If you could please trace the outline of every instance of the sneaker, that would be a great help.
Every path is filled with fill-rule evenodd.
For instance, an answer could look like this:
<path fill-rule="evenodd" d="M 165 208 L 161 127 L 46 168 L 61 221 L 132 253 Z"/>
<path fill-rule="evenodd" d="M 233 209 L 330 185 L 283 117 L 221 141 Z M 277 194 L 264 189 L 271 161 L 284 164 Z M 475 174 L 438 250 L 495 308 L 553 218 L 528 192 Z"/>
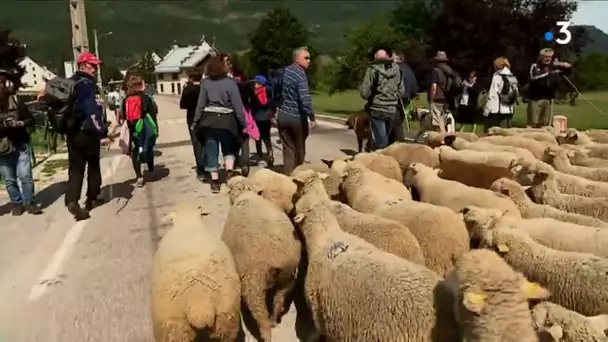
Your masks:
<path fill-rule="evenodd" d="M 145 182 L 143 178 L 144 177 L 140 177 L 136 179 L 135 186 L 139 188 L 140 188 L 144 186 Z"/>
<path fill-rule="evenodd" d="M 21 216 L 25 211 L 26 210 L 24 205 L 22 204 L 13 204 L 11 212 L 13 216 Z"/>
<path fill-rule="evenodd" d="M 99 197 L 91 199 L 89 198 L 88 197 L 85 203 L 85 206 L 88 211 L 90 211 L 106 203 L 106 200 L 100 197 Z"/>
<path fill-rule="evenodd" d="M 90 218 L 90 214 L 89 211 L 83 208 L 77 203 L 71 203 L 67 205 L 68 210 L 74 217 L 75 221 L 80 221 L 85 220 Z"/>
<path fill-rule="evenodd" d="M 221 188 L 221 182 L 220 184 L 219 180 L 213 180 L 210 186 L 211 190 L 213 194 L 217 194 L 220 192 Z"/>
<path fill-rule="evenodd" d="M 43 212 L 41 208 L 32 203 L 31 203 L 23 205 L 26 212 L 32 215 L 39 215 L 43 213 Z"/>

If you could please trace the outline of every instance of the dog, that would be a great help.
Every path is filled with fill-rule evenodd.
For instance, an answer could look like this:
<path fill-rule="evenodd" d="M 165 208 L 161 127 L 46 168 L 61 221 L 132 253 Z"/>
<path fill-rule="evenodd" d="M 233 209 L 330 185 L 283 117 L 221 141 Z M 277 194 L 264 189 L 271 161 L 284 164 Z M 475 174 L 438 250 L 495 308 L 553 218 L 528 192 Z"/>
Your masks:
<path fill-rule="evenodd" d="M 373 137 L 371 131 L 370 124 L 370 120 L 368 112 L 364 111 L 361 112 L 353 113 L 346 120 L 345 124 L 349 129 L 353 129 L 356 135 L 358 146 L 358 151 L 360 154 L 363 150 L 363 141 L 366 140 L 365 152 L 371 152 L 374 141 L 373 143 Z"/>

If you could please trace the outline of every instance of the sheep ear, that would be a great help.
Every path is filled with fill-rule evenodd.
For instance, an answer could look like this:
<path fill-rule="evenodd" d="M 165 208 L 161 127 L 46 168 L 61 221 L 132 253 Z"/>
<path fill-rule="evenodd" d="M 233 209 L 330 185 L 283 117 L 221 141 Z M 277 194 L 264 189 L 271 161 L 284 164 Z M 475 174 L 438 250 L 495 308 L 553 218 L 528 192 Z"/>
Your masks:
<path fill-rule="evenodd" d="M 522 286 L 522 289 L 525 295 L 528 299 L 545 299 L 549 297 L 550 296 L 550 292 L 539 284 L 534 282 L 530 282 L 526 280 Z"/>
<path fill-rule="evenodd" d="M 348 157 L 347 155 L 344 159 L 343 157 L 343 161 L 352 161 L 354 158 L 354 156 L 350 155 Z"/>
<path fill-rule="evenodd" d="M 296 223 L 300 223 L 304 220 L 305 216 L 305 214 L 297 214 L 293 219 L 294 222 Z"/>
<path fill-rule="evenodd" d="M 468 311 L 479 314 L 483 308 L 485 304 L 485 299 L 488 297 L 484 294 L 480 294 L 469 291 L 465 291 L 463 294 L 463 298 L 462 303 L 463 305 Z"/>
<path fill-rule="evenodd" d="M 321 159 L 322 162 L 330 168 L 331 168 L 331 167 L 333 164 L 333 160 Z"/>
<path fill-rule="evenodd" d="M 549 173 L 546 171 L 538 171 L 534 177 L 533 182 L 533 184 L 537 185 L 543 183 L 549 177 Z"/>
<path fill-rule="evenodd" d="M 327 180 L 325 179 L 329 178 L 329 174 L 325 172 L 322 172 L 318 173 L 318 175 L 319 179 L 323 180 Z"/>
<path fill-rule="evenodd" d="M 500 191 L 500 193 L 506 196 L 510 196 L 510 190 L 507 188 L 501 188 Z"/>
<path fill-rule="evenodd" d="M 298 190 L 300 190 L 304 187 L 305 183 L 303 180 L 296 178 L 292 178 L 293 183 L 295 183 L 297 187 Z"/>
<path fill-rule="evenodd" d="M 558 341 L 562 339 L 563 335 L 563 330 L 561 326 L 556 324 L 555 324 L 548 328 L 543 328 L 543 331 L 551 337 L 553 341 Z"/>
<path fill-rule="evenodd" d="M 506 253 L 509 252 L 510 248 L 507 245 L 503 244 L 499 244 L 495 247 L 497 247 L 498 252 L 502 253 Z"/>

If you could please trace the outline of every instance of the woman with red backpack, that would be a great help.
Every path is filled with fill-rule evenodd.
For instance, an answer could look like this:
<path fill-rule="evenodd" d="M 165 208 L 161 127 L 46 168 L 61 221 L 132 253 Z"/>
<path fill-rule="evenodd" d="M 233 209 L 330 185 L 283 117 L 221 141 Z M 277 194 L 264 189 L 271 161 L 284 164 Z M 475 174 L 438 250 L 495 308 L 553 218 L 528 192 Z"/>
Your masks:
<path fill-rule="evenodd" d="M 262 141 L 267 151 L 267 161 L 268 166 L 273 166 L 274 161 L 272 144 L 270 135 L 271 127 L 272 105 L 272 101 L 269 90 L 267 86 L 268 82 L 266 78 L 262 75 L 258 75 L 253 79 L 254 86 L 255 98 L 252 104 L 252 113 L 260 133 L 260 139 L 255 142 L 256 146 L 256 151 L 258 158 L 258 163 L 263 159 L 262 146 Z"/>

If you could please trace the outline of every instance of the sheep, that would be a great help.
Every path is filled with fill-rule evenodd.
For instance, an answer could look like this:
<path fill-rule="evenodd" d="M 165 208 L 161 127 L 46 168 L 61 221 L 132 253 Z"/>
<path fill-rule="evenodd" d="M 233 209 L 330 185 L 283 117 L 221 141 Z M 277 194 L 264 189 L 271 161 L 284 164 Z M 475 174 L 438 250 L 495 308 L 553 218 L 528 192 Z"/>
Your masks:
<path fill-rule="evenodd" d="M 441 170 L 432 169 L 421 164 L 412 164 L 409 169 L 413 175 L 412 187 L 416 189 L 420 197 L 420 201 L 436 205 L 444 206 L 458 212 L 468 205 L 491 208 L 502 209 L 514 217 L 521 217 L 520 213 L 515 204 L 509 197 L 494 192 L 490 190 L 471 187 L 458 182 L 439 178 L 437 172 Z"/>
<path fill-rule="evenodd" d="M 340 173 L 345 162 L 354 161 L 383 176 L 390 179 L 393 179 L 399 182 L 403 182 L 403 174 L 398 162 L 392 157 L 376 152 L 370 153 L 360 153 L 353 157 L 352 156 L 340 158 L 338 158 L 331 160 L 322 159 L 322 162 L 332 169 Z M 336 162 L 342 162 L 340 168 Z"/>
<path fill-rule="evenodd" d="M 439 149 L 440 166 L 441 172 L 439 176 L 444 179 L 457 181 L 466 185 L 484 189 L 488 189 L 495 180 L 504 177 L 511 178 L 514 176 L 511 169 L 515 167 L 518 160 L 517 156 L 508 152 L 486 152 L 471 150 L 455 150 L 447 146 L 441 146 Z"/>
<path fill-rule="evenodd" d="M 587 154 L 580 151 L 574 150 L 570 150 L 568 156 L 571 164 L 575 165 L 588 167 L 595 168 L 608 168 L 608 160 L 594 157 L 588 157 Z M 562 145 L 563 147 L 568 146 L 566 145 Z"/>
<path fill-rule="evenodd" d="M 535 325 L 540 327 L 559 326 L 562 332 L 562 337 L 559 341 L 566 342 L 605 342 L 607 339 L 604 330 L 608 329 L 608 315 L 599 315 L 591 317 L 587 317 L 551 302 L 542 302 L 535 305 L 532 309 L 532 319 Z"/>
<path fill-rule="evenodd" d="M 173 215 L 173 226 L 163 237 L 154 256 L 152 282 L 152 317 L 155 340 L 159 342 L 180 341 L 193 341 L 203 338 L 221 341 L 236 341 L 241 332 L 240 309 L 240 300 L 241 286 L 233 257 L 227 245 L 204 225 L 200 217 L 203 213 L 199 207 L 192 203 L 181 203 Z"/>
<path fill-rule="evenodd" d="M 515 136 L 529 138 L 537 141 L 546 143 L 552 145 L 559 145 L 554 135 L 547 131 L 541 129 L 541 131 L 516 131 L 499 127 L 491 127 L 488 132 L 489 135 L 504 136 Z"/>
<path fill-rule="evenodd" d="M 582 145 L 585 149 L 589 151 L 588 156 L 591 157 L 595 157 L 603 159 L 608 159 L 608 144 L 602 143 L 597 143 L 592 140 L 588 135 L 583 132 L 580 132 L 575 129 L 569 129 L 567 134 L 563 141 L 563 144 Z"/>
<path fill-rule="evenodd" d="M 229 195 L 234 200 L 225 223 L 222 238 L 232 252 L 240 279 L 242 288 L 242 298 L 259 327 L 261 338 L 265 341 L 271 341 L 271 329 L 279 322 L 284 306 L 288 306 L 287 297 L 294 285 L 296 272 L 300 261 L 301 246 L 295 230 L 289 218 L 274 204 L 260 196 L 251 180 L 238 176 L 228 180 Z M 266 298 L 272 298 L 270 311 L 266 304 Z"/>
<path fill-rule="evenodd" d="M 395 159 L 398 163 L 402 173 L 403 174 L 408 166 L 412 163 L 420 163 L 436 169 L 439 165 L 439 156 L 432 148 L 426 145 L 403 143 L 397 142 L 383 149 L 376 151 L 382 154 L 389 156 Z"/>
<path fill-rule="evenodd" d="M 343 167 L 340 167 L 341 173 L 344 177 L 344 172 L 349 169 L 357 170 L 362 182 L 366 182 L 373 183 L 377 191 L 388 194 L 391 194 L 408 199 L 412 198 L 409 190 L 401 183 L 393 179 L 387 178 L 373 171 L 365 166 L 353 161 L 351 162 L 345 163 Z"/>
<path fill-rule="evenodd" d="M 534 175 L 533 182 L 527 192 L 531 199 L 537 203 L 546 204 L 558 209 L 568 212 L 591 216 L 599 219 L 608 222 L 608 198 L 593 198 L 567 194 L 558 193 L 555 180 L 551 178 L 548 172 L 540 171 Z"/>
<path fill-rule="evenodd" d="M 287 176 L 268 169 L 261 169 L 250 175 L 249 178 L 261 191 L 261 196 L 269 201 L 281 209 L 288 214 L 293 210 L 293 198 L 297 191 L 297 186 L 293 182 L 291 178 Z"/>
<path fill-rule="evenodd" d="M 456 138 L 452 144 L 448 145 L 457 150 L 473 150 L 487 152 L 495 152 L 499 151 L 510 152 L 526 160 L 533 161 L 537 159 L 529 150 L 522 148 L 513 146 L 492 144 L 486 141 L 479 140 L 473 143 L 470 143 L 462 139 Z"/>
<path fill-rule="evenodd" d="M 604 144 L 608 144 L 608 132 L 607 130 L 599 129 L 591 129 L 584 132 L 587 136 L 593 140 L 593 142 Z"/>
<path fill-rule="evenodd" d="M 341 175 L 334 170 L 330 169 L 327 165 L 323 164 L 304 164 L 295 168 L 293 172 L 291 173 L 291 177 L 296 177 L 301 174 L 308 170 L 312 170 L 318 173 L 326 175 L 322 178 L 324 186 L 329 196 L 334 200 L 342 201 L 340 194 L 339 188 L 341 181 Z"/>
<path fill-rule="evenodd" d="M 371 214 L 357 212 L 348 206 L 342 203 L 334 201 L 331 207 L 332 211 L 338 222 L 342 230 L 359 237 L 380 249 L 421 265 L 425 264 L 424 257 L 420 245 L 415 237 L 408 228 L 397 222 Z"/>
<path fill-rule="evenodd" d="M 453 132 L 454 136 L 465 140 L 471 142 L 475 142 L 479 140 L 480 138 L 478 135 L 473 132 Z"/>
<path fill-rule="evenodd" d="M 598 219 L 589 216 L 563 211 L 544 204 L 537 204 L 531 201 L 525 192 L 525 188 L 518 183 L 510 179 L 502 178 L 497 180 L 492 184 L 491 189 L 496 192 L 507 196 L 515 203 L 521 214 L 522 218 L 528 219 L 537 218 L 552 218 L 561 221 L 573 223 L 579 225 L 608 228 L 608 223 Z"/>
<path fill-rule="evenodd" d="M 468 230 L 474 246 L 483 234 L 487 231 L 496 227 L 506 227 L 518 230 L 525 233 L 535 241 L 547 247 L 563 251 L 589 253 L 604 258 L 608 256 L 608 248 L 606 244 L 608 241 L 608 230 L 559 221 L 549 218 L 517 219 L 505 216 L 503 211 L 494 209 L 487 209 L 470 206 L 463 210 L 463 218 Z"/>
<path fill-rule="evenodd" d="M 425 131 L 421 136 L 421 142 L 426 145 L 432 148 L 435 148 L 444 145 L 444 140 L 447 136 L 445 134 L 441 134 L 437 132 L 431 131 Z M 464 141 L 468 141 L 461 138 L 456 138 Z"/>
<path fill-rule="evenodd" d="M 567 308 L 578 312 L 584 315 L 598 315 L 608 312 L 608 260 L 590 254 L 560 251 L 539 244 L 523 232 L 505 227 L 501 228 L 497 227 L 487 232 L 481 239 L 480 246 L 494 250 L 512 267 L 516 270 L 523 273 L 529 280 L 540 283 L 551 292 L 552 301 Z"/>
<path fill-rule="evenodd" d="M 537 284 L 528 282 L 521 273 L 516 272 L 494 252 L 487 250 L 473 250 L 464 254 L 456 263 L 455 272 L 459 287 L 457 310 L 457 315 L 461 328 L 461 333 L 465 341 L 503 342 L 514 341 L 512 342 L 538 341 L 538 337 L 532 323 L 528 300 L 533 299 L 544 299 L 549 296 L 549 292 Z"/>
<path fill-rule="evenodd" d="M 349 129 L 353 129 L 356 135 L 358 146 L 358 152 L 361 153 L 363 149 L 363 141 L 366 141 L 365 151 L 367 152 L 371 151 L 373 143 L 373 138 L 372 133 L 370 127 L 370 119 L 368 113 L 365 111 L 361 111 L 363 112 L 354 113 L 349 116 L 346 121 L 345 124 Z"/>
<path fill-rule="evenodd" d="M 529 138 L 517 136 L 516 137 L 508 136 L 488 136 L 480 139 L 478 142 L 485 142 L 490 143 L 496 145 L 517 147 L 525 149 L 529 151 L 533 154 L 536 159 L 543 160 L 545 154 L 546 144 Z"/>
<path fill-rule="evenodd" d="M 554 167 L 558 171 L 579 176 L 591 180 L 604 182 L 608 181 L 608 168 L 594 168 L 579 166 L 575 166 L 570 163 L 569 157 L 574 152 L 570 152 L 563 149 L 548 147 L 545 152 L 546 156 L 546 161 Z"/>
<path fill-rule="evenodd" d="M 442 278 L 427 268 L 378 249 L 358 237 L 342 231 L 337 220 L 328 206 L 326 194 L 306 193 L 296 202 L 296 214 L 294 221 L 303 236 L 308 258 L 303 289 L 305 299 L 318 333 L 333 341 L 453 341 L 459 332 L 451 310 L 452 294 L 442 286 Z M 382 324 L 374 324 L 381 317 Z"/>
<path fill-rule="evenodd" d="M 376 181 L 369 177 L 369 171 L 355 165 L 348 164 L 345 170 L 345 175 L 342 185 L 342 189 L 350 207 L 360 212 L 372 214 L 396 221 L 409 228 L 418 241 L 423 252 L 426 266 L 443 276 L 453 267 L 455 261 L 468 249 L 469 237 L 461 217 L 448 208 L 413 201 L 408 197 L 386 191 L 378 186 Z"/>

